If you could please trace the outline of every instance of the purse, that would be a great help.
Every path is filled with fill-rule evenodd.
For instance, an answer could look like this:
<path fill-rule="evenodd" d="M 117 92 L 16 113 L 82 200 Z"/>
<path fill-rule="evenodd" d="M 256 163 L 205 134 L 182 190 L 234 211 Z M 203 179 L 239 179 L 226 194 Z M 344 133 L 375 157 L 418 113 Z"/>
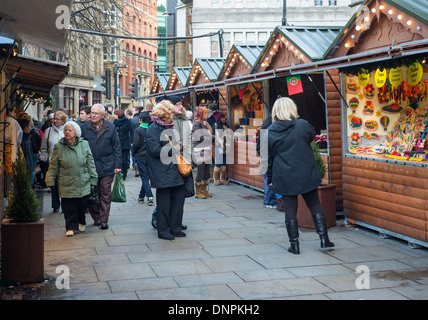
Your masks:
<path fill-rule="evenodd" d="M 88 198 L 88 206 L 96 206 L 100 204 L 100 200 L 99 195 L 96 191 L 96 190 L 95 186 L 91 186 L 91 192 Z"/>
<path fill-rule="evenodd" d="M 182 155 L 176 154 L 175 155 L 177 162 L 177 168 L 179 172 L 183 177 L 187 177 L 191 172 L 192 170 L 192 166 Z M 165 134 L 171 146 L 172 147 L 173 147 L 172 143 L 167 134 Z"/>

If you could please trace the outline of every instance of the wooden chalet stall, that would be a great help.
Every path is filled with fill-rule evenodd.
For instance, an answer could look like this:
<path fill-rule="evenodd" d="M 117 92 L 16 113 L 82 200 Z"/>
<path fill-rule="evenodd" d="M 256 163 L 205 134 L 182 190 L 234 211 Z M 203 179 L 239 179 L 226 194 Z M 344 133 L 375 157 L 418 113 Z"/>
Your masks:
<path fill-rule="evenodd" d="M 184 88 L 187 82 L 189 75 L 190 75 L 191 67 L 174 67 L 171 73 L 167 83 L 166 88 L 169 91 L 173 91 L 173 92 Z M 192 105 L 190 97 L 190 96 L 187 92 L 181 94 L 183 103 L 183 106 L 188 110 L 192 110 Z"/>
<path fill-rule="evenodd" d="M 167 86 L 169 79 L 171 75 L 170 73 L 155 73 L 154 79 L 152 85 L 150 93 L 150 95 L 155 95 L 155 94 L 164 92 L 167 90 Z"/>
<path fill-rule="evenodd" d="M 342 94 L 346 102 L 342 102 L 343 146 L 343 195 L 344 215 L 350 222 L 376 230 L 382 234 L 407 240 L 412 247 L 420 245 L 428 248 L 428 103 L 427 94 L 428 72 L 428 9 L 426 0 L 371 0 L 364 3 L 358 14 L 351 19 L 331 54 L 332 58 L 348 58 L 349 63 L 341 71 Z"/>
<path fill-rule="evenodd" d="M 264 45 L 258 44 L 234 44 L 229 52 L 218 78 L 219 81 L 231 79 L 230 85 L 224 86 L 219 89 L 221 94 L 224 99 L 220 99 L 220 111 L 227 115 L 227 120 L 228 124 L 235 134 L 233 163 L 228 163 L 228 177 L 233 181 L 247 185 L 258 189 L 263 190 L 263 176 L 259 174 L 259 169 L 260 161 L 256 152 L 256 146 L 255 135 L 256 131 L 261 125 L 265 119 L 266 115 L 266 109 L 264 103 L 263 83 L 259 81 L 252 82 L 247 80 L 243 82 L 239 80 L 241 76 L 249 75 L 254 64 L 264 47 Z"/>
<path fill-rule="evenodd" d="M 331 70 L 324 70 L 318 71 L 316 63 L 325 59 L 340 33 L 341 27 L 307 27 L 279 26 L 274 30 L 265 47 L 254 66 L 252 71 L 254 75 L 266 73 L 270 70 L 275 71 L 264 83 L 266 100 L 271 108 L 278 97 L 291 97 L 298 107 L 299 116 L 306 120 L 314 126 L 319 139 L 325 142 L 320 144 L 322 156 L 329 170 L 323 184 L 336 184 L 336 210 L 340 212 L 343 208 L 342 201 L 342 177 L 341 129 L 340 94 L 336 88 L 340 83 L 337 71 Z M 292 88 L 291 82 L 299 79 L 302 86 L 302 92 L 295 93 L 288 91 Z"/>
<path fill-rule="evenodd" d="M 217 89 L 213 88 L 208 89 L 212 83 L 216 81 L 219 73 L 224 63 L 225 59 L 223 58 L 196 58 L 194 63 L 191 69 L 189 77 L 187 81 L 187 87 L 192 87 L 192 103 L 195 107 L 198 106 L 203 106 L 207 107 L 209 103 L 219 103 L 219 93 Z"/>

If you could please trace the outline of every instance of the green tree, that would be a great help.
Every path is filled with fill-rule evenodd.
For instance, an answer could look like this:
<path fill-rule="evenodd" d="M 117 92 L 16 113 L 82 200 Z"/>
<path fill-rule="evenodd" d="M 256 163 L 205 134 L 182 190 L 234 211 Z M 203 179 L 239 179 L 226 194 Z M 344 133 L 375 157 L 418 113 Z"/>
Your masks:
<path fill-rule="evenodd" d="M 9 193 L 9 201 L 5 213 L 14 223 L 27 222 L 35 222 L 39 220 L 41 211 L 40 202 L 36 199 L 35 192 L 31 185 L 30 172 L 26 170 L 26 161 L 20 148 L 17 155 L 17 159 L 13 162 L 11 179 L 12 185 L 12 189 Z"/>
<path fill-rule="evenodd" d="M 317 143 L 316 143 L 314 139 L 311 143 L 311 147 L 314 155 L 316 165 L 318 169 L 320 175 L 322 180 L 326 175 L 327 171 L 327 170 L 326 166 L 319 152 L 319 147 Z"/>

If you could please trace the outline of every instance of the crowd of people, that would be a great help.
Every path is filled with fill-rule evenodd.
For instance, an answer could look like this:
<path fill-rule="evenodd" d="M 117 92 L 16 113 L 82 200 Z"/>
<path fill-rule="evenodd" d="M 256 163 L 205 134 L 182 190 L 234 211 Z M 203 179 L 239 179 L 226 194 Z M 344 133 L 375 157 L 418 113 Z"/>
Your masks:
<path fill-rule="evenodd" d="M 37 130 L 28 114 L 19 114 L 18 120 L 23 132 L 22 147 L 27 163 L 27 170 L 31 172 L 32 183 L 44 184 L 51 189 L 53 212 L 64 212 L 66 237 L 85 231 L 85 213 L 89 211 L 95 225 L 104 230 L 109 228 L 108 223 L 111 205 L 113 180 L 120 171 L 125 179 L 131 165 L 141 180 L 138 202 L 152 206 L 156 204 L 152 218 L 152 224 L 157 230 L 158 238 L 169 240 L 187 236 L 183 231 L 188 228 L 183 224 L 184 205 L 186 197 L 194 195 L 198 200 L 213 197 L 209 190 L 211 177 L 215 185 L 227 185 L 227 155 L 230 151 L 232 139 L 225 134 L 228 130 L 226 117 L 215 104 L 196 107 L 194 112 L 184 109 L 180 96 L 171 96 L 155 105 L 149 104 L 144 109 L 136 108 L 133 113 L 128 110 L 107 110 L 100 104 L 81 108 L 79 119 L 69 119 L 64 110 L 48 111 L 42 128 Z M 310 145 L 315 136 L 315 130 L 308 122 L 299 118 L 296 104 L 290 98 L 279 98 L 273 106 L 271 116 L 266 119 L 257 142 L 257 150 L 261 159 L 261 168 L 265 183 L 265 195 L 263 206 L 276 208 L 276 200 L 281 199 L 285 213 L 285 224 L 290 243 L 289 251 L 294 254 L 300 254 L 297 218 L 297 196 L 301 194 L 311 212 L 317 232 L 321 240 L 321 247 L 333 247 L 333 243 L 329 240 L 317 189 L 321 182 Z M 196 174 L 185 177 L 180 173 L 174 160 L 176 154 L 180 154 L 194 166 Z M 94 203 L 87 200 L 93 189 L 100 200 Z M 42 172 L 40 177 L 35 180 L 34 171 Z M 194 191 L 189 193 L 189 183 Z M 259 147 L 265 142 L 264 150 Z M 38 164 L 41 170 L 34 170 Z M 152 188 L 156 190 L 154 197 Z"/>

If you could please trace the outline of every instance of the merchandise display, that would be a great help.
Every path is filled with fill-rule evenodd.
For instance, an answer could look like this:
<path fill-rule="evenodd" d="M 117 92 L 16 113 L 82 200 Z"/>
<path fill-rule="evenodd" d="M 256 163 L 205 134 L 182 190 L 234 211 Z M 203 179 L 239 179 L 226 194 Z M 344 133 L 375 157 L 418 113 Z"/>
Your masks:
<path fill-rule="evenodd" d="M 345 114 L 347 122 L 348 152 L 355 155 L 380 159 L 390 159 L 419 162 L 428 162 L 428 102 L 427 98 L 428 68 L 425 61 L 416 61 L 411 64 L 389 69 L 380 67 L 374 71 L 361 70 L 364 76 L 349 74 L 344 77 L 346 92 L 346 99 L 349 103 L 349 107 Z M 368 84 L 362 83 L 361 79 L 368 80 Z M 397 83 L 396 78 L 403 79 Z"/>

